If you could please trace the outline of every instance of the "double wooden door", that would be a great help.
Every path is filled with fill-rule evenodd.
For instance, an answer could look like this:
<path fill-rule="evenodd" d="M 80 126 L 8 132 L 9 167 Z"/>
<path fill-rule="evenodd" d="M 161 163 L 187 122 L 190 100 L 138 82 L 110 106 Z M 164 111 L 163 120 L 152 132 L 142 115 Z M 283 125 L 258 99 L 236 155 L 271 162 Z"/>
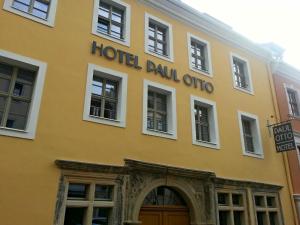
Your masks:
<path fill-rule="evenodd" d="M 189 225 L 189 213 L 187 208 L 185 207 L 165 207 L 151 206 L 149 207 L 142 207 L 140 211 L 139 220 L 142 222 L 141 225 Z"/>

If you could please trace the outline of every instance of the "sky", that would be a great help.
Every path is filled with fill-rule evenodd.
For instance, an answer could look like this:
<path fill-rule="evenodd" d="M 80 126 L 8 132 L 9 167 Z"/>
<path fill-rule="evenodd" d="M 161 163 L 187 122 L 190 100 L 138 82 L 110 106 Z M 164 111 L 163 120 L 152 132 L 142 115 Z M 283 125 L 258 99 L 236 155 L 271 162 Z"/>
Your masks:
<path fill-rule="evenodd" d="M 273 42 L 285 49 L 283 60 L 293 66 L 300 70 L 300 0 L 221 0 L 180 0 L 183 2 L 191 6 L 201 12 L 206 13 L 223 22 L 231 26 L 234 30 L 256 43 L 264 43 Z"/>

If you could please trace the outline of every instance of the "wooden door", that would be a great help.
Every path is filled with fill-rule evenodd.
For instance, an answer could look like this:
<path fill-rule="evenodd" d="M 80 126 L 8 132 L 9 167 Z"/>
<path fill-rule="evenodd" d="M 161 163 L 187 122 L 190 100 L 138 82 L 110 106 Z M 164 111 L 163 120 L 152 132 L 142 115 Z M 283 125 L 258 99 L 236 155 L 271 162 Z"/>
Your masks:
<path fill-rule="evenodd" d="M 141 225 L 189 225 L 189 213 L 186 207 L 142 207 L 141 212 L 140 210 L 139 220 L 142 222 Z"/>

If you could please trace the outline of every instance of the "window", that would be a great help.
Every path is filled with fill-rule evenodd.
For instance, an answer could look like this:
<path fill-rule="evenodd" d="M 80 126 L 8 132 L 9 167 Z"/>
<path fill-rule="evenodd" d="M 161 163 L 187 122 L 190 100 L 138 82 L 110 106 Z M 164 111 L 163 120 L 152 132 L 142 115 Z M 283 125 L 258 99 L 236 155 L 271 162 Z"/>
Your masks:
<path fill-rule="evenodd" d="M 130 19 L 131 7 L 127 4 L 120 0 L 94 0 L 94 9 L 93 26 L 92 33 L 115 42 L 128 46 L 130 46 Z"/>
<path fill-rule="evenodd" d="M 251 77 L 249 65 L 248 61 L 237 55 L 232 53 L 231 56 L 232 73 L 233 77 L 234 86 L 235 88 L 248 93 L 253 94 L 253 90 Z"/>
<path fill-rule="evenodd" d="M 110 185 L 94 182 L 88 182 L 84 183 L 75 181 L 69 181 L 66 195 L 67 197 L 65 204 L 65 212 L 64 217 L 61 224 L 66 225 L 83 224 L 104 225 L 111 225 L 113 221 L 113 216 L 115 193 L 114 189 L 114 185 L 108 184 Z"/>
<path fill-rule="evenodd" d="M 176 111 L 176 94 L 175 89 L 159 84 L 146 80 L 144 82 L 144 91 L 143 114 L 143 133 L 151 135 L 175 139 L 177 138 Z"/>
<path fill-rule="evenodd" d="M 191 108 L 192 128 L 193 144 L 217 149 L 220 147 L 219 142 L 219 137 L 217 117 L 217 113 L 216 106 L 215 102 L 198 97 L 194 96 L 191 96 Z"/>
<path fill-rule="evenodd" d="M 168 23 L 163 21 L 158 18 L 153 16 L 146 13 L 145 16 L 145 52 L 147 53 L 169 61 L 173 61 L 173 45 L 172 30 L 172 26 Z"/>
<path fill-rule="evenodd" d="M 241 137 L 242 147 L 244 154 L 245 155 L 252 156 L 260 158 L 263 158 L 263 152 L 259 127 L 259 124 L 257 116 L 247 113 L 242 112 L 238 112 L 239 121 Z"/>
<path fill-rule="evenodd" d="M 210 49 L 210 43 L 197 37 L 189 33 L 187 34 L 188 38 L 188 45 L 189 59 L 189 63 L 190 69 L 196 72 L 200 72 L 200 73 L 208 76 L 212 76 L 211 56 Z"/>
<path fill-rule="evenodd" d="M 279 206 L 278 198 L 276 194 L 264 193 L 255 193 L 254 196 L 254 201 L 257 225 L 278 225 L 282 224 L 281 221 Z"/>
<path fill-rule="evenodd" d="M 286 91 L 288 99 L 289 107 L 290 114 L 295 117 L 300 117 L 299 104 L 298 93 L 297 91 L 290 88 L 287 88 L 286 86 Z"/>
<path fill-rule="evenodd" d="M 0 50 L 0 135 L 4 135 L 32 139 L 35 137 L 35 132 L 43 85 L 45 76 L 46 64 L 26 57 Z"/>
<path fill-rule="evenodd" d="M 4 9 L 19 15 L 21 15 L 32 20 L 45 24 L 49 26 L 54 26 L 55 14 L 57 2 L 57 0 L 5 0 L 4 5 Z"/>
<path fill-rule="evenodd" d="M 88 70 L 86 92 L 84 113 L 83 118 L 84 120 L 116 126 L 125 127 L 126 108 L 127 90 L 127 74 L 125 74 L 98 66 L 89 63 Z"/>
<path fill-rule="evenodd" d="M 224 190 L 217 191 L 218 214 L 219 225 L 246 225 L 247 223 L 247 217 L 246 200 L 245 193 L 242 191 L 235 191 L 231 192 Z"/>

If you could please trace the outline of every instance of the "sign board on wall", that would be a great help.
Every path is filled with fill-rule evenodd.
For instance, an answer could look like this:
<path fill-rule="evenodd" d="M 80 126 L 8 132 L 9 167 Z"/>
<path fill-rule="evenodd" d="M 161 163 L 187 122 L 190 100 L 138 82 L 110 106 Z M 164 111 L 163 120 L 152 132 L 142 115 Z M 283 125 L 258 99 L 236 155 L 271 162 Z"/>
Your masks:
<path fill-rule="evenodd" d="M 289 122 L 285 123 L 284 123 L 273 126 L 273 131 L 276 149 L 277 152 L 282 152 L 296 149 L 296 146 L 293 131 L 292 124 Z"/>

